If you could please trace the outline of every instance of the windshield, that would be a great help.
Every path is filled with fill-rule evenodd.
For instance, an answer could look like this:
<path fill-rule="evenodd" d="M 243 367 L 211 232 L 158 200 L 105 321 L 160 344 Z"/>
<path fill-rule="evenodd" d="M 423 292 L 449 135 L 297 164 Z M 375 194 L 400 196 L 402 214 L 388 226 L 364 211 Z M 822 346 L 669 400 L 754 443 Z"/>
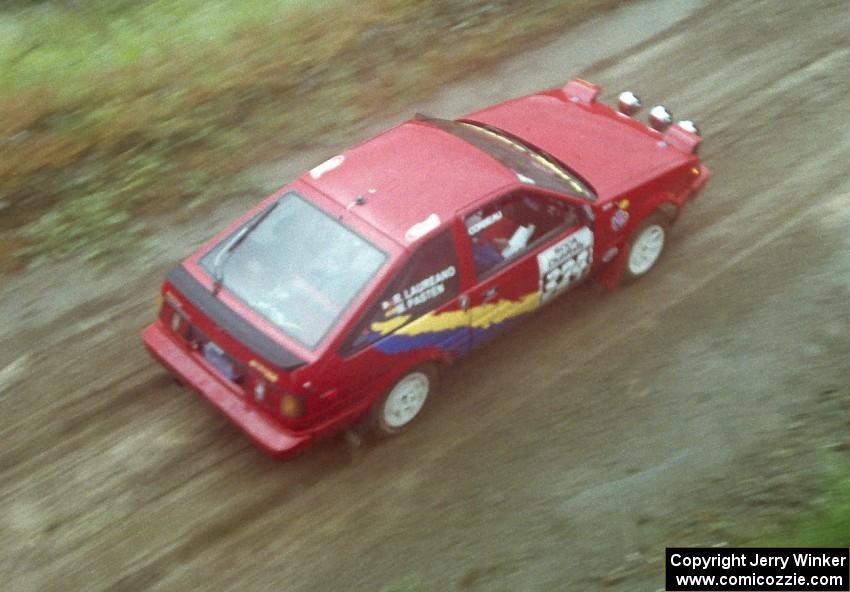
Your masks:
<path fill-rule="evenodd" d="M 257 223 L 255 217 L 236 230 L 203 256 L 199 263 L 210 275 L 219 274 L 221 284 L 248 306 L 288 335 L 311 349 L 317 345 L 350 303 L 381 267 L 386 258 L 384 252 L 294 192 L 289 192 L 280 198 L 275 208 L 261 211 L 265 217 Z M 245 226 L 256 224 L 223 259 L 217 256 Z"/>
<path fill-rule="evenodd" d="M 421 119 L 470 143 L 489 154 L 514 172 L 522 182 L 573 195 L 592 201 L 596 199 L 595 193 L 578 176 L 552 157 L 523 143 L 518 139 L 492 127 L 470 122 L 445 120 L 434 118 L 422 117 Z"/>

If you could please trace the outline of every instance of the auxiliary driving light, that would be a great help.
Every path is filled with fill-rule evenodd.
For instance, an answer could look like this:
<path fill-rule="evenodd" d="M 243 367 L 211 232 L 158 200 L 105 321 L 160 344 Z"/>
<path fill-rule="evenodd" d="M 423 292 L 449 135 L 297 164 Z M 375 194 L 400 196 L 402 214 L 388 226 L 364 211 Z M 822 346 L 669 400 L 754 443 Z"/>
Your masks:
<path fill-rule="evenodd" d="M 627 116 L 632 116 L 639 111 L 642 106 L 642 103 L 639 97 L 634 93 L 630 91 L 623 91 L 618 98 L 618 108 L 619 112 Z"/>
<path fill-rule="evenodd" d="M 681 120 L 677 122 L 677 126 L 688 132 L 693 134 L 700 135 L 699 129 L 695 123 L 691 120 Z"/>
<path fill-rule="evenodd" d="M 649 117 L 649 123 L 652 128 L 660 132 L 664 132 L 672 123 L 673 120 L 672 115 L 668 109 L 662 105 L 657 105 L 650 110 Z"/>

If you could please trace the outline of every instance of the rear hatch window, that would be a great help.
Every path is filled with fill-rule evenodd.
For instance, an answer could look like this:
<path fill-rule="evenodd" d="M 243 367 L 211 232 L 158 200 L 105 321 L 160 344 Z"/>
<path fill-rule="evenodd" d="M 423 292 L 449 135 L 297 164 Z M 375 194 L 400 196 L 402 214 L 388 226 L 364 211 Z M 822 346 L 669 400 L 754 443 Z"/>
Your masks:
<path fill-rule="evenodd" d="M 200 265 L 227 290 L 285 334 L 310 349 L 314 349 L 358 294 L 371 281 L 388 257 L 382 250 L 295 192 L 288 192 L 222 240 L 200 259 Z"/>

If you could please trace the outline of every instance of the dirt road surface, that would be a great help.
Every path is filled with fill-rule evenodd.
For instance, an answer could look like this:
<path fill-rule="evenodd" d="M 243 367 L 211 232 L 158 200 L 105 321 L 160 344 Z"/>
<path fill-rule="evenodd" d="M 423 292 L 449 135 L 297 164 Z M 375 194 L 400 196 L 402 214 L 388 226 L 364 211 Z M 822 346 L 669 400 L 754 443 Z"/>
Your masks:
<path fill-rule="evenodd" d="M 198 224 L 168 230 L 133 261 L 105 276 L 69 263 L 2 280 L 0 339 L 0 589 L 12 591 L 118 590 L 375 591 L 392 582 L 415 579 L 423 590 L 658 590 L 664 546 L 675 544 L 721 544 L 817 506 L 817 477 L 850 457 L 850 122 L 848 3 L 843 1 L 715 0 L 657 29 L 678 2 L 650 4 L 660 13 L 589 24 L 421 106 L 447 116 L 579 75 L 605 86 L 606 101 L 626 86 L 700 123 L 706 138 L 702 153 L 715 178 L 677 224 L 667 256 L 649 278 L 611 295 L 588 287 L 566 297 L 447 373 L 443 393 L 410 435 L 352 452 L 343 439 L 333 439 L 289 464 L 264 457 L 200 399 L 174 384 L 143 352 L 137 333 L 152 316 L 157 284 L 166 268 L 245 203 L 233 204 Z M 327 147 L 277 169 L 290 173 L 333 152 Z"/>

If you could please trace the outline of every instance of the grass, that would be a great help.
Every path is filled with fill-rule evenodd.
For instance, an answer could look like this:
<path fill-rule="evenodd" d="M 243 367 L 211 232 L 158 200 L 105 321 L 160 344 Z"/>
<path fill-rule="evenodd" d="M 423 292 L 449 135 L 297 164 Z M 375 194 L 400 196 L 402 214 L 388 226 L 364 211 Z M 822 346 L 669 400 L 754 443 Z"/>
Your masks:
<path fill-rule="evenodd" d="M 541 0 L 530 4 L 501 0 L 429 0 L 317 0 L 146 0 L 65 0 L 41 1 L 9 0 L 0 11 L 0 240 L 9 247 L 0 251 L 0 269 L 19 268 L 36 261 L 82 255 L 95 259 L 131 243 L 152 216 L 251 190 L 238 174 L 254 164 L 312 145 L 319 139 L 338 138 L 364 121 L 439 89 L 442 85 L 492 65 L 548 34 L 617 4 L 617 0 Z"/>
<path fill-rule="evenodd" d="M 844 471 L 840 476 L 836 476 L 832 485 L 826 493 L 824 508 L 819 511 L 802 516 L 777 531 L 766 534 L 756 539 L 750 546 L 781 547 L 850 547 L 850 480 Z"/>

